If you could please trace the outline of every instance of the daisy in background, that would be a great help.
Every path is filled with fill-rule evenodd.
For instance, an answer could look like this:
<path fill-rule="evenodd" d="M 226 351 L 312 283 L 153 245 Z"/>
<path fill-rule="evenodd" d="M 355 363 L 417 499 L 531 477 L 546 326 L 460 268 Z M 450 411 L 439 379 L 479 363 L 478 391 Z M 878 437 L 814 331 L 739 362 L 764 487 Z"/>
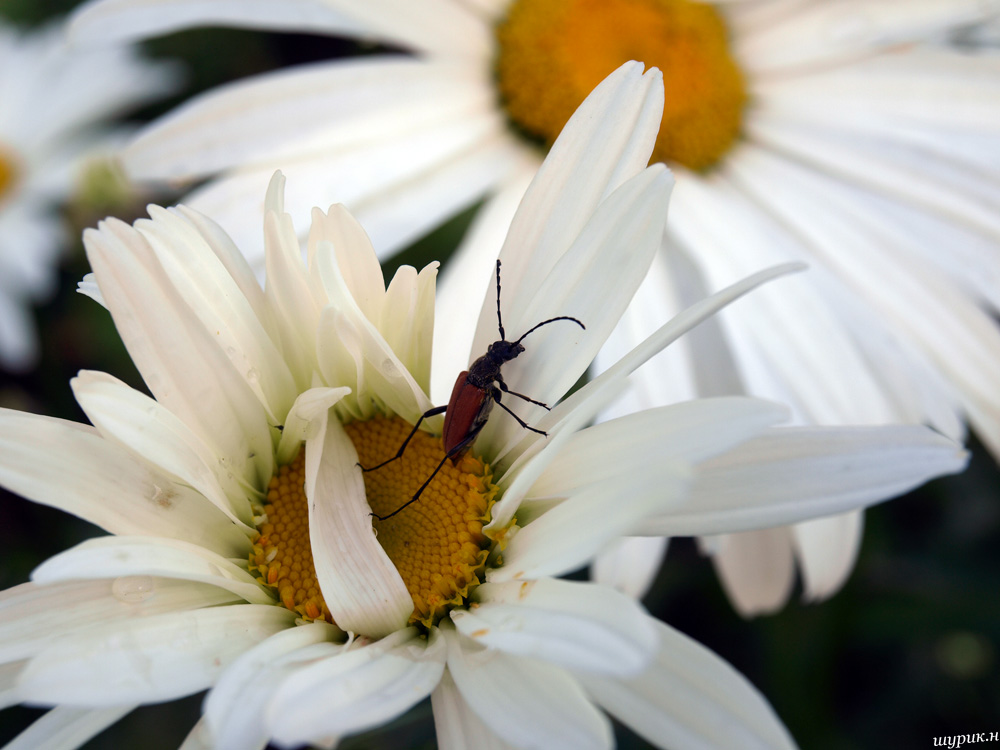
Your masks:
<path fill-rule="evenodd" d="M 419 3 L 288 0 L 280 4 L 185 0 L 94 0 L 74 19 L 77 39 L 137 38 L 197 25 L 227 25 L 352 36 L 407 49 L 413 55 L 385 54 L 312 65 L 245 80 L 197 98 L 146 129 L 126 152 L 126 164 L 135 177 L 179 181 L 213 178 L 186 200 L 217 219 L 259 264 L 259 239 L 245 212 L 254 209 L 274 168 L 290 177 L 289 211 L 301 236 L 308 226 L 308 209 L 317 199 L 344 201 L 367 229 L 382 258 L 484 196 L 486 200 L 454 263 L 446 266 L 439 301 L 447 330 L 436 354 L 435 399 L 447 399 L 451 373 L 466 366 L 469 310 L 489 284 L 492 262 L 523 190 L 542 157 L 537 142 L 551 142 L 577 103 L 607 72 L 631 57 L 659 67 L 666 77 L 666 110 L 653 158 L 669 163 L 677 179 L 674 214 L 649 277 L 597 364 L 601 370 L 688 303 L 767 265 L 792 260 L 807 261 L 812 271 L 747 299 L 637 372 L 631 399 L 612 406 L 606 417 L 702 395 L 749 393 L 791 404 L 796 422 L 828 424 L 927 423 L 960 440 L 967 419 L 994 454 L 1000 456 L 1000 336 L 991 315 L 1000 306 L 1000 57 L 995 49 L 971 51 L 944 43 L 952 33 L 975 39 L 976 25 L 993 18 L 995 5 L 976 1 L 817 0 L 702 3 L 683 0 L 425 0 Z M 854 565 L 862 517 L 853 515 L 802 526 L 709 540 L 723 582 L 742 614 L 771 611 L 787 601 L 799 568 L 807 601 L 825 598 L 838 589 Z M 667 541 L 630 542 L 604 558 L 598 575 L 630 591 L 643 592 Z"/>
<path fill-rule="evenodd" d="M 81 288 L 106 306 L 153 397 L 100 372 L 82 372 L 72 388 L 94 427 L 8 410 L 0 411 L 0 483 L 25 497 L 75 513 L 109 531 L 43 563 L 28 582 L 0 595 L 0 694 L 5 702 L 55 706 L 10 746 L 35 748 L 58 735 L 66 748 L 79 745 L 136 706 L 211 689 L 186 747 L 333 746 L 339 737 L 381 725 L 430 695 L 440 747 L 607 748 L 613 744 L 609 713 L 660 747 L 793 747 L 787 732 L 758 692 L 728 665 L 609 586 L 555 578 L 580 567 L 613 538 L 645 528 L 656 534 L 730 532 L 858 508 L 965 465 L 963 450 L 925 427 L 780 428 L 786 408 L 744 396 L 709 399 L 656 408 L 584 428 L 626 385 L 628 374 L 726 303 L 795 266 L 765 270 L 687 309 L 587 385 L 559 401 L 588 366 L 631 298 L 660 244 L 672 178 L 662 165 L 647 166 L 663 104 L 660 74 L 632 62 L 599 86 L 568 124 L 526 193 L 501 252 L 504 326 L 513 333 L 560 313 L 579 316 L 587 330 L 540 328 L 503 374 L 511 389 L 551 403 L 552 411 L 516 402 L 517 412 L 547 436 L 528 431 L 497 410 L 467 456 L 443 469 L 417 502 L 389 520 L 374 522 L 406 501 L 443 455 L 439 438 L 420 430 L 401 459 L 364 475 L 360 468 L 390 457 L 428 406 L 436 267 L 401 269 L 386 288 L 370 239 L 342 205 L 314 211 L 305 262 L 277 174 L 265 196 L 265 287 L 218 224 L 188 208 L 158 209 L 132 226 L 110 219 L 84 237 L 93 272 Z M 474 353 L 496 338 L 497 290 L 493 286 L 482 302 Z M 623 259 L 608 252 L 623 241 L 634 250 Z"/>
<path fill-rule="evenodd" d="M 172 65 L 145 61 L 130 47 L 82 50 L 68 48 L 62 24 L 53 24 L 36 31 L 23 30 L 0 22 L 0 244 L 0 365 L 10 369 L 25 369 L 34 364 L 38 351 L 30 304 L 51 294 L 59 255 L 69 242 L 57 208 L 77 187 L 92 159 L 108 159 L 113 146 L 122 142 L 123 135 L 110 133 L 106 120 L 169 92 L 178 82 L 178 70 Z"/>

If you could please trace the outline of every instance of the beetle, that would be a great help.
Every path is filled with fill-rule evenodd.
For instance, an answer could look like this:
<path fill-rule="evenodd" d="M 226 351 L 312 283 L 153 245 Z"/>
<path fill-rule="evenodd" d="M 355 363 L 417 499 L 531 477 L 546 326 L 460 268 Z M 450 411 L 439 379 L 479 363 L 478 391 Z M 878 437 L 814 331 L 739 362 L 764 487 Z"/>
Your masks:
<path fill-rule="evenodd" d="M 454 465 L 467 451 L 486 423 L 494 405 L 498 405 L 514 418 L 522 427 L 545 437 L 546 432 L 530 426 L 505 404 L 501 400 L 502 392 L 550 410 L 546 404 L 509 389 L 502 377 L 501 369 L 504 364 L 516 358 L 525 351 L 522 341 L 531 333 L 544 325 L 563 320 L 574 322 L 586 331 L 584 324 L 576 318 L 565 316 L 551 318 L 535 325 L 514 342 L 506 341 L 500 306 L 500 276 L 501 262 L 498 258 L 496 266 L 497 304 L 498 327 L 500 339 L 489 345 L 486 353 L 473 362 L 469 370 L 461 372 L 455 382 L 448 405 L 433 408 L 423 413 L 394 456 L 371 468 L 361 467 L 363 472 L 375 471 L 401 457 L 423 420 L 445 412 L 442 439 L 445 456 L 427 479 L 408 501 L 387 516 L 372 515 L 381 520 L 391 518 L 417 500 L 449 458 Z"/>

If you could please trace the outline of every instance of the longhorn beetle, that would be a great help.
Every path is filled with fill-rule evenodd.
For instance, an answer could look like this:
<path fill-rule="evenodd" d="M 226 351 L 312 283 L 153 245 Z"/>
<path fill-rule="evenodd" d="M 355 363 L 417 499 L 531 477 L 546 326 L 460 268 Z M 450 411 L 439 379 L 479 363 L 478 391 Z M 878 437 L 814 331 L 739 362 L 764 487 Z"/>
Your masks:
<path fill-rule="evenodd" d="M 486 423 L 494 403 L 506 411 L 524 428 L 544 436 L 546 432 L 530 426 L 500 400 L 502 392 L 549 410 L 547 405 L 522 394 L 509 390 L 502 377 L 501 369 L 504 364 L 518 357 L 525 349 L 521 342 L 532 332 L 545 325 L 562 320 L 572 321 L 586 331 L 584 324 L 575 318 L 566 316 L 552 318 L 535 325 L 514 342 L 506 341 L 500 307 L 500 272 L 501 262 L 497 259 L 496 270 L 498 327 L 500 339 L 489 345 L 486 353 L 473 362 L 468 371 L 461 372 L 456 381 L 448 404 L 424 412 L 402 444 L 396 455 L 371 468 L 361 467 L 363 472 L 375 471 L 401 457 L 423 420 L 445 412 L 442 440 L 445 456 L 427 479 L 409 500 L 390 514 L 383 516 L 371 513 L 380 520 L 387 520 L 417 500 L 449 458 L 454 465 L 463 456 Z"/>

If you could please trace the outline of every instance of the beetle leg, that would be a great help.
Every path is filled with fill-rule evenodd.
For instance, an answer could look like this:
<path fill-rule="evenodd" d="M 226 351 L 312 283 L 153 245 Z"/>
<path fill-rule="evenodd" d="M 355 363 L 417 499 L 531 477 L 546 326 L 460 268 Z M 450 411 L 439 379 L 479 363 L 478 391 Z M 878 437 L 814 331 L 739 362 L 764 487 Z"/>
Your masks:
<path fill-rule="evenodd" d="M 501 401 L 500 390 L 492 385 L 490 392 L 490 396 L 495 402 L 498 405 L 514 418 L 519 423 L 521 427 L 541 435 L 547 436 L 547 432 L 534 428 L 529 425 Z M 510 391 L 505 391 L 514 395 L 521 395 Z M 538 404 L 543 406 L 545 404 Z"/>
<path fill-rule="evenodd" d="M 533 399 L 524 395 L 510 390 L 498 372 L 496 379 L 497 382 L 501 391 L 520 398 L 533 404 L 538 405 L 550 411 L 551 409 L 547 404 Z M 499 398 L 496 398 L 497 402 L 499 403 Z"/>
<path fill-rule="evenodd" d="M 371 468 L 364 468 L 360 463 L 356 464 L 365 472 L 373 471 L 379 469 L 397 459 L 401 458 L 408 444 L 415 434 L 424 419 L 446 412 L 447 406 L 441 406 L 435 407 L 423 413 L 411 431 L 402 444 L 396 455 Z"/>
<path fill-rule="evenodd" d="M 465 451 L 481 430 L 484 423 L 479 425 L 468 434 L 465 438 L 443 457 L 433 472 L 409 500 L 391 513 L 385 516 L 380 516 L 374 513 L 369 514 L 382 521 L 394 516 L 417 500 L 428 486 L 443 466 L 447 460 Z"/>

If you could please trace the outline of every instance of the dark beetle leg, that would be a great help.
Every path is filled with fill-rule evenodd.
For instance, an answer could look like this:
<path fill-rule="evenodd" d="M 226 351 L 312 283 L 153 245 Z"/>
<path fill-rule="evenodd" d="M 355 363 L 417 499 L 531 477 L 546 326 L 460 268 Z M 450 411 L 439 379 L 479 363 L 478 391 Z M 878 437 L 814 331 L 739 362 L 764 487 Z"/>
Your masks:
<path fill-rule="evenodd" d="M 533 399 L 522 394 L 509 390 L 509 389 L 498 372 L 496 380 L 499 385 L 500 390 L 504 392 L 522 399 L 533 404 L 538 405 L 550 411 L 551 409 L 547 404 Z M 499 399 L 496 400 L 499 404 Z"/>
<path fill-rule="evenodd" d="M 366 468 L 357 463 L 363 472 L 373 471 L 379 469 L 397 459 L 401 458 L 408 444 L 415 434 L 424 419 L 446 412 L 447 406 L 439 406 L 431 409 L 422 414 L 401 446 L 396 455 L 371 468 Z"/>
<path fill-rule="evenodd" d="M 529 425 L 501 401 L 500 394 L 500 390 L 493 386 L 489 395 L 495 402 L 498 405 L 514 418 L 518 422 L 521 427 L 546 437 L 547 432 L 534 428 Z M 512 392 L 512 395 L 519 395 Z"/>
<path fill-rule="evenodd" d="M 380 516 L 374 513 L 369 514 L 381 521 L 386 520 L 394 516 L 414 502 L 421 496 L 422 492 L 426 489 L 447 460 L 464 451 L 471 443 L 482 429 L 484 423 L 476 426 L 466 437 L 463 441 L 451 449 L 443 458 L 439 463 L 433 472 L 412 497 L 405 503 L 391 513 L 385 516 Z"/>

